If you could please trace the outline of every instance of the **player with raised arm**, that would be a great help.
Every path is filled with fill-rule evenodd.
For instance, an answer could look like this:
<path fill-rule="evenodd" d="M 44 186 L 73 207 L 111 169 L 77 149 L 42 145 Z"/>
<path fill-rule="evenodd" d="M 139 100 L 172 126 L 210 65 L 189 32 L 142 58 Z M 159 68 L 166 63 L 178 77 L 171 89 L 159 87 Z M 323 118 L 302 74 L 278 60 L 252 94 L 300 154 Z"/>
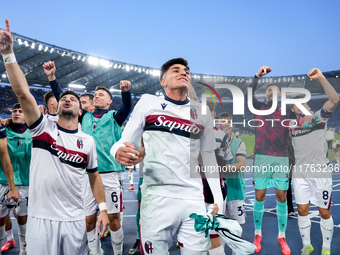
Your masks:
<path fill-rule="evenodd" d="M 98 156 L 98 171 L 100 174 L 103 182 L 108 209 L 108 214 L 110 222 L 110 231 L 112 247 L 115 255 L 121 255 L 123 252 L 123 244 L 124 234 L 121 226 L 120 213 L 122 210 L 122 189 L 120 181 L 120 172 L 125 172 L 125 167 L 118 163 L 109 152 L 112 145 L 120 139 L 122 130 L 122 124 L 128 116 L 132 107 L 132 102 L 130 89 L 131 83 L 124 80 L 120 82 L 120 88 L 122 92 L 122 99 L 123 103 L 118 111 L 108 111 L 112 101 L 112 96 L 109 90 L 104 87 L 96 87 L 94 97 L 94 112 L 87 112 L 84 108 L 79 122 L 82 124 L 82 131 L 87 134 L 91 135 L 94 139 Z M 83 193 L 87 227 L 88 243 L 91 255 L 99 255 L 103 253 L 96 228 L 96 223 L 98 206 L 89 186 L 85 175 Z M 55 76 L 56 68 L 53 61 L 45 62 L 43 66 L 45 72 L 48 77 L 53 92 L 57 97 L 62 91 Z"/>
<path fill-rule="evenodd" d="M 196 232 L 194 228 L 194 219 L 188 217 L 193 213 L 206 214 L 200 175 L 197 169 L 199 152 L 201 152 L 204 164 L 217 170 L 217 165 L 214 150 L 214 143 L 213 122 L 210 114 L 205 115 L 201 114 L 201 105 L 197 102 L 189 100 L 187 96 L 191 78 L 187 61 L 182 58 L 175 58 L 164 63 L 161 69 L 160 82 L 165 91 L 165 96 L 143 95 L 135 107 L 131 117 L 124 130 L 121 139 L 112 147 L 111 152 L 118 162 L 124 165 L 133 165 L 138 159 L 139 152 L 134 149 L 139 147 L 142 135 L 145 148 L 143 183 L 141 187 L 143 198 L 141 204 L 141 247 L 146 254 L 168 254 L 168 250 L 172 244 L 172 237 L 176 232 L 182 254 L 206 254 L 210 246 L 209 240 L 205 236 L 203 232 Z M 222 213 L 222 196 L 218 172 L 210 173 L 205 173 L 213 193 L 215 202 L 214 215 L 220 209 Z"/>
<path fill-rule="evenodd" d="M 276 196 L 278 225 L 279 231 L 277 239 L 281 247 L 281 250 L 284 255 L 290 255 L 291 251 L 286 241 L 285 234 L 287 225 L 288 213 L 286 197 L 289 181 L 289 164 L 287 146 L 288 132 L 288 128 L 281 125 L 281 121 L 286 119 L 286 115 L 281 115 L 281 106 L 277 105 L 275 111 L 268 115 L 255 115 L 255 118 L 265 123 L 255 129 L 255 144 L 254 151 L 255 157 L 254 162 L 253 185 L 255 189 L 254 214 L 255 234 L 254 243 L 257 247 L 255 253 L 260 252 L 261 248 L 262 233 L 261 229 L 264 210 L 264 202 L 266 195 L 266 191 L 268 187 L 274 187 Z M 256 110 L 267 110 L 273 108 L 273 97 L 278 99 L 280 95 L 280 91 L 278 85 L 272 84 L 268 85 L 266 89 L 266 94 L 267 102 L 261 102 L 255 98 L 255 92 L 259 79 L 263 76 L 269 73 L 272 69 L 267 66 L 262 66 L 253 79 L 251 86 L 253 90 L 252 95 L 247 95 L 252 97 L 253 105 Z M 276 167 L 281 167 L 282 171 L 272 171 Z M 266 119 L 274 119 L 279 121 L 267 122 Z M 263 166 L 267 168 L 264 170 Z"/>
<path fill-rule="evenodd" d="M 314 68 L 307 74 L 309 78 L 318 80 L 323 88 L 328 97 L 328 101 L 324 103 L 323 107 L 315 112 L 313 120 L 311 124 L 305 123 L 305 116 L 295 104 L 291 107 L 296 116 L 296 122 L 292 121 L 290 130 L 292 135 L 292 141 L 294 149 L 296 162 L 292 177 L 295 194 L 295 199 L 298 209 L 298 224 L 303 244 L 302 255 L 308 255 L 312 253 L 313 249 L 310 239 L 311 222 L 309 216 L 309 208 L 311 203 L 317 206 L 321 217 L 320 225 L 323 243 L 321 255 L 326 255 L 330 254 L 333 231 L 334 225 L 330 207 L 332 194 L 332 173 L 333 168 L 326 156 L 327 148 L 325 137 L 327 126 L 327 122 L 336 108 L 339 102 L 339 98 L 336 91 L 327 80 L 319 69 Z M 307 108 L 309 107 L 305 102 L 303 105 Z"/>
<path fill-rule="evenodd" d="M 109 223 L 108 219 L 103 186 L 101 179 L 97 170 L 96 153 L 95 143 L 92 137 L 78 130 L 78 117 L 81 112 L 81 105 L 78 94 L 70 90 L 61 94 L 58 109 L 59 118 L 57 123 L 50 121 L 44 116 L 40 112 L 33 96 L 30 92 L 25 77 L 16 61 L 13 49 L 13 40 L 11 36 L 9 22 L 6 18 L 6 31 L 0 30 L 0 49 L 11 86 L 19 100 L 25 115 L 25 119 L 33 137 L 32 154 L 30 173 L 29 207 L 26 237 L 28 255 L 57 254 L 87 254 L 85 216 L 83 206 L 82 191 L 84 172 L 87 170 L 93 192 L 101 209 L 98 222 L 98 230 L 103 223 L 103 228 L 100 235 L 104 233 Z"/>

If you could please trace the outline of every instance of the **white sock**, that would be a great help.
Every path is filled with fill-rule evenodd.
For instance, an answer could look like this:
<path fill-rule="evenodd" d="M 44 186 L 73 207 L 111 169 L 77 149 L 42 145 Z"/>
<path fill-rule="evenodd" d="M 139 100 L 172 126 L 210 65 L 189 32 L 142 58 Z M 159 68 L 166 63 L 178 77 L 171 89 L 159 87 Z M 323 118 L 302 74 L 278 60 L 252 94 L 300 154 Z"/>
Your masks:
<path fill-rule="evenodd" d="M 25 255 L 26 251 L 26 224 L 22 225 L 19 225 L 18 223 L 18 231 L 19 241 L 20 251 L 19 255 Z"/>
<path fill-rule="evenodd" d="M 333 234 L 334 225 L 332 216 L 328 219 L 323 219 L 321 218 L 320 226 L 322 234 L 323 241 L 323 245 L 322 246 L 324 250 L 329 251 L 330 251 L 332 238 Z"/>
<path fill-rule="evenodd" d="M 10 230 L 6 231 L 5 232 L 6 237 L 7 241 L 13 241 L 14 239 L 13 232 L 11 228 Z"/>
<path fill-rule="evenodd" d="M 304 216 L 302 216 L 298 215 L 298 223 L 300 234 L 302 239 L 303 247 L 310 247 L 311 243 L 310 242 L 310 238 L 311 222 L 309 216 L 310 215 Z"/>
<path fill-rule="evenodd" d="M 222 245 L 216 248 L 212 249 L 209 250 L 209 255 L 225 255 L 224 248 Z"/>
<path fill-rule="evenodd" d="M 89 232 L 87 232 L 88 244 L 88 245 L 90 252 L 94 255 L 101 255 L 101 245 L 97 230 L 96 228 Z"/>
<path fill-rule="evenodd" d="M 123 255 L 123 243 L 124 235 L 122 227 L 121 227 L 116 231 L 111 231 L 110 229 L 111 238 L 111 242 L 114 253 L 114 255 Z"/>
<path fill-rule="evenodd" d="M 133 185 L 133 172 L 129 172 L 128 178 L 129 176 L 130 185 Z"/>
<path fill-rule="evenodd" d="M 0 228 L 0 247 L 2 247 L 3 239 L 4 239 L 5 229 L 5 225 L 1 227 Z M 1 248 L 0 250 L 0 255 L 1 253 Z"/>
<path fill-rule="evenodd" d="M 262 236 L 262 232 L 261 229 L 255 229 L 255 235 L 258 235 Z"/>
<path fill-rule="evenodd" d="M 283 232 L 279 231 L 278 238 L 285 238 L 285 232 Z"/>

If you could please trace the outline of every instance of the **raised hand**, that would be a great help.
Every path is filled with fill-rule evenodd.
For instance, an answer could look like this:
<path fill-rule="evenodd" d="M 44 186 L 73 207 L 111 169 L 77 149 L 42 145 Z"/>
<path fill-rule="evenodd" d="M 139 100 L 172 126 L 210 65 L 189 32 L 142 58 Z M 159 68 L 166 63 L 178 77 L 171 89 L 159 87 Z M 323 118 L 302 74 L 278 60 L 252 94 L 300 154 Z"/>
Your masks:
<path fill-rule="evenodd" d="M 316 68 L 311 69 L 308 73 L 307 76 L 312 79 L 317 79 L 324 78 L 324 76 L 320 70 Z"/>
<path fill-rule="evenodd" d="M 269 67 L 267 66 L 262 66 L 259 70 L 257 74 L 255 75 L 260 78 L 261 77 L 267 74 L 273 70 Z"/>
<path fill-rule="evenodd" d="M 6 25 L 6 31 L 2 30 L 0 30 L 0 51 L 2 55 L 13 53 L 13 40 L 11 36 L 9 20 L 6 17 L 5 21 Z"/>
<path fill-rule="evenodd" d="M 45 62 L 43 65 L 43 67 L 45 74 L 49 77 L 54 76 L 56 71 L 56 67 L 55 66 L 54 61 L 47 61 L 49 62 Z"/>
<path fill-rule="evenodd" d="M 126 80 L 122 80 L 121 82 L 120 80 L 120 88 L 123 92 L 127 92 L 131 87 L 131 82 Z"/>

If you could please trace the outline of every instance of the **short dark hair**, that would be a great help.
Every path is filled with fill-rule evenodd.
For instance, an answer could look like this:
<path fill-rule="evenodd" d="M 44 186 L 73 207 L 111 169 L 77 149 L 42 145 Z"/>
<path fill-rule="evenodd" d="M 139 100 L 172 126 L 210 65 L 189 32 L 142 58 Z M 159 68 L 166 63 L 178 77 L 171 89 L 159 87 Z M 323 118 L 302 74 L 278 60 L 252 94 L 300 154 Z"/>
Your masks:
<path fill-rule="evenodd" d="M 226 112 L 221 112 L 223 113 L 218 114 L 216 118 L 217 119 L 226 119 L 231 118 L 232 120 L 232 115 Z"/>
<path fill-rule="evenodd" d="M 15 108 L 16 109 L 22 108 L 21 107 L 20 103 L 15 103 L 12 107 L 12 112 Z"/>
<path fill-rule="evenodd" d="M 105 90 L 109 95 L 112 101 L 112 95 L 108 88 L 101 86 L 97 86 L 95 89 L 95 91 L 100 90 Z"/>
<path fill-rule="evenodd" d="M 89 97 L 89 99 L 93 101 L 94 97 L 94 95 L 90 93 L 83 93 L 85 94 L 82 94 L 81 93 L 80 98 L 83 97 Z"/>
<path fill-rule="evenodd" d="M 207 100 L 206 103 L 209 108 L 210 112 L 216 111 L 215 110 L 215 105 L 213 101 L 209 100 Z"/>
<path fill-rule="evenodd" d="M 172 65 L 176 64 L 180 64 L 184 66 L 190 70 L 189 66 L 188 65 L 188 61 L 183 58 L 174 58 L 164 63 L 161 68 L 160 75 L 160 80 L 162 79 L 164 75 L 169 69 Z"/>
<path fill-rule="evenodd" d="M 267 90 L 270 86 L 274 86 L 278 87 L 279 90 L 281 88 L 276 84 L 269 84 L 268 86 L 267 84 L 266 90 L 267 92 Z"/>
<path fill-rule="evenodd" d="M 72 90 L 69 89 L 61 93 L 59 97 L 59 102 L 63 96 L 64 98 L 64 96 L 69 94 L 74 96 L 78 99 L 79 103 L 79 106 L 81 110 L 82 108 L 80 98 L 78 94 Z"/>
<path fill-rule="evenodd" d="M 55 95 L 54 95 L 52 90 L 48 92 L 44 95 L 44 101 L 46 105 L 47 106 L 48 106 L 48 102 L 51 97 L 55 97 Z"/>

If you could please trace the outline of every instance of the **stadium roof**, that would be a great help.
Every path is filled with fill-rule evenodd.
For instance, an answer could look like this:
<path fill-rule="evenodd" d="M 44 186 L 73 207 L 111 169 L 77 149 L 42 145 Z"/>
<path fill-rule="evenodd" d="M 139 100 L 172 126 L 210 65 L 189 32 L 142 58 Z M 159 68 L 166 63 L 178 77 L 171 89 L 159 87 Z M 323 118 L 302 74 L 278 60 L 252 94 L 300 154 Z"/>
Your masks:
<path fill-rule="evenodd" d="M 24 73 L 29 84 L 41 87 L 49 87 L 47 78 L 42 68 L 43 63 L 51 60 L 55 62 L 57 69 L 56 76 L 60 84 L 64 88 L 71 88 L 86 92 L 94 91 L 96 86 L 104 86 L 111 90 L 113 94 L 118 94 L 120 80 L 130 80 L 132 84 L 132 92 L 137 96 L 145 93 L 154 94 L 162 94 L 162 89 L 159 82 L 159 69 L 155 68 L 91 56 L 87 54 L 56 46 L 17 34 L 12 33 L 14 40 L 14 49 L 17 60 Z M 265 77 L 261 79 L 258 88 L 256 92 L 260 97 L 264 95 L 264 92 L 267 85 L 274 83 L 280 86 L 289 87 L 306 87 L 312 94 L 324 93 L 322 88 L 317 81 L 312 81 L 304 74 L 298 75 L 275 77 Z M 251 81 L 252 77 L 226 76 L 192 73 L 192 83 L 199 97 L 205 91 L 198 88 L 207 88 L 200 83 L 200 81 L 213 87 L 217 84 L 230 84 L 238 87 L 245 91 Z M 338 78 L 340 75 L 340 70 L 324 72 L 324 74 L 330 81 L 337 91 L 340 91 L 340 82 Z M 5 70 L 4 65 L 0 65 L 0 82 L 8 82 L 7 76 Z M 222 97 L 228 98 L 232 97 L 230 91 L 226 89 L 217 89 L 218 94 Z"/>

